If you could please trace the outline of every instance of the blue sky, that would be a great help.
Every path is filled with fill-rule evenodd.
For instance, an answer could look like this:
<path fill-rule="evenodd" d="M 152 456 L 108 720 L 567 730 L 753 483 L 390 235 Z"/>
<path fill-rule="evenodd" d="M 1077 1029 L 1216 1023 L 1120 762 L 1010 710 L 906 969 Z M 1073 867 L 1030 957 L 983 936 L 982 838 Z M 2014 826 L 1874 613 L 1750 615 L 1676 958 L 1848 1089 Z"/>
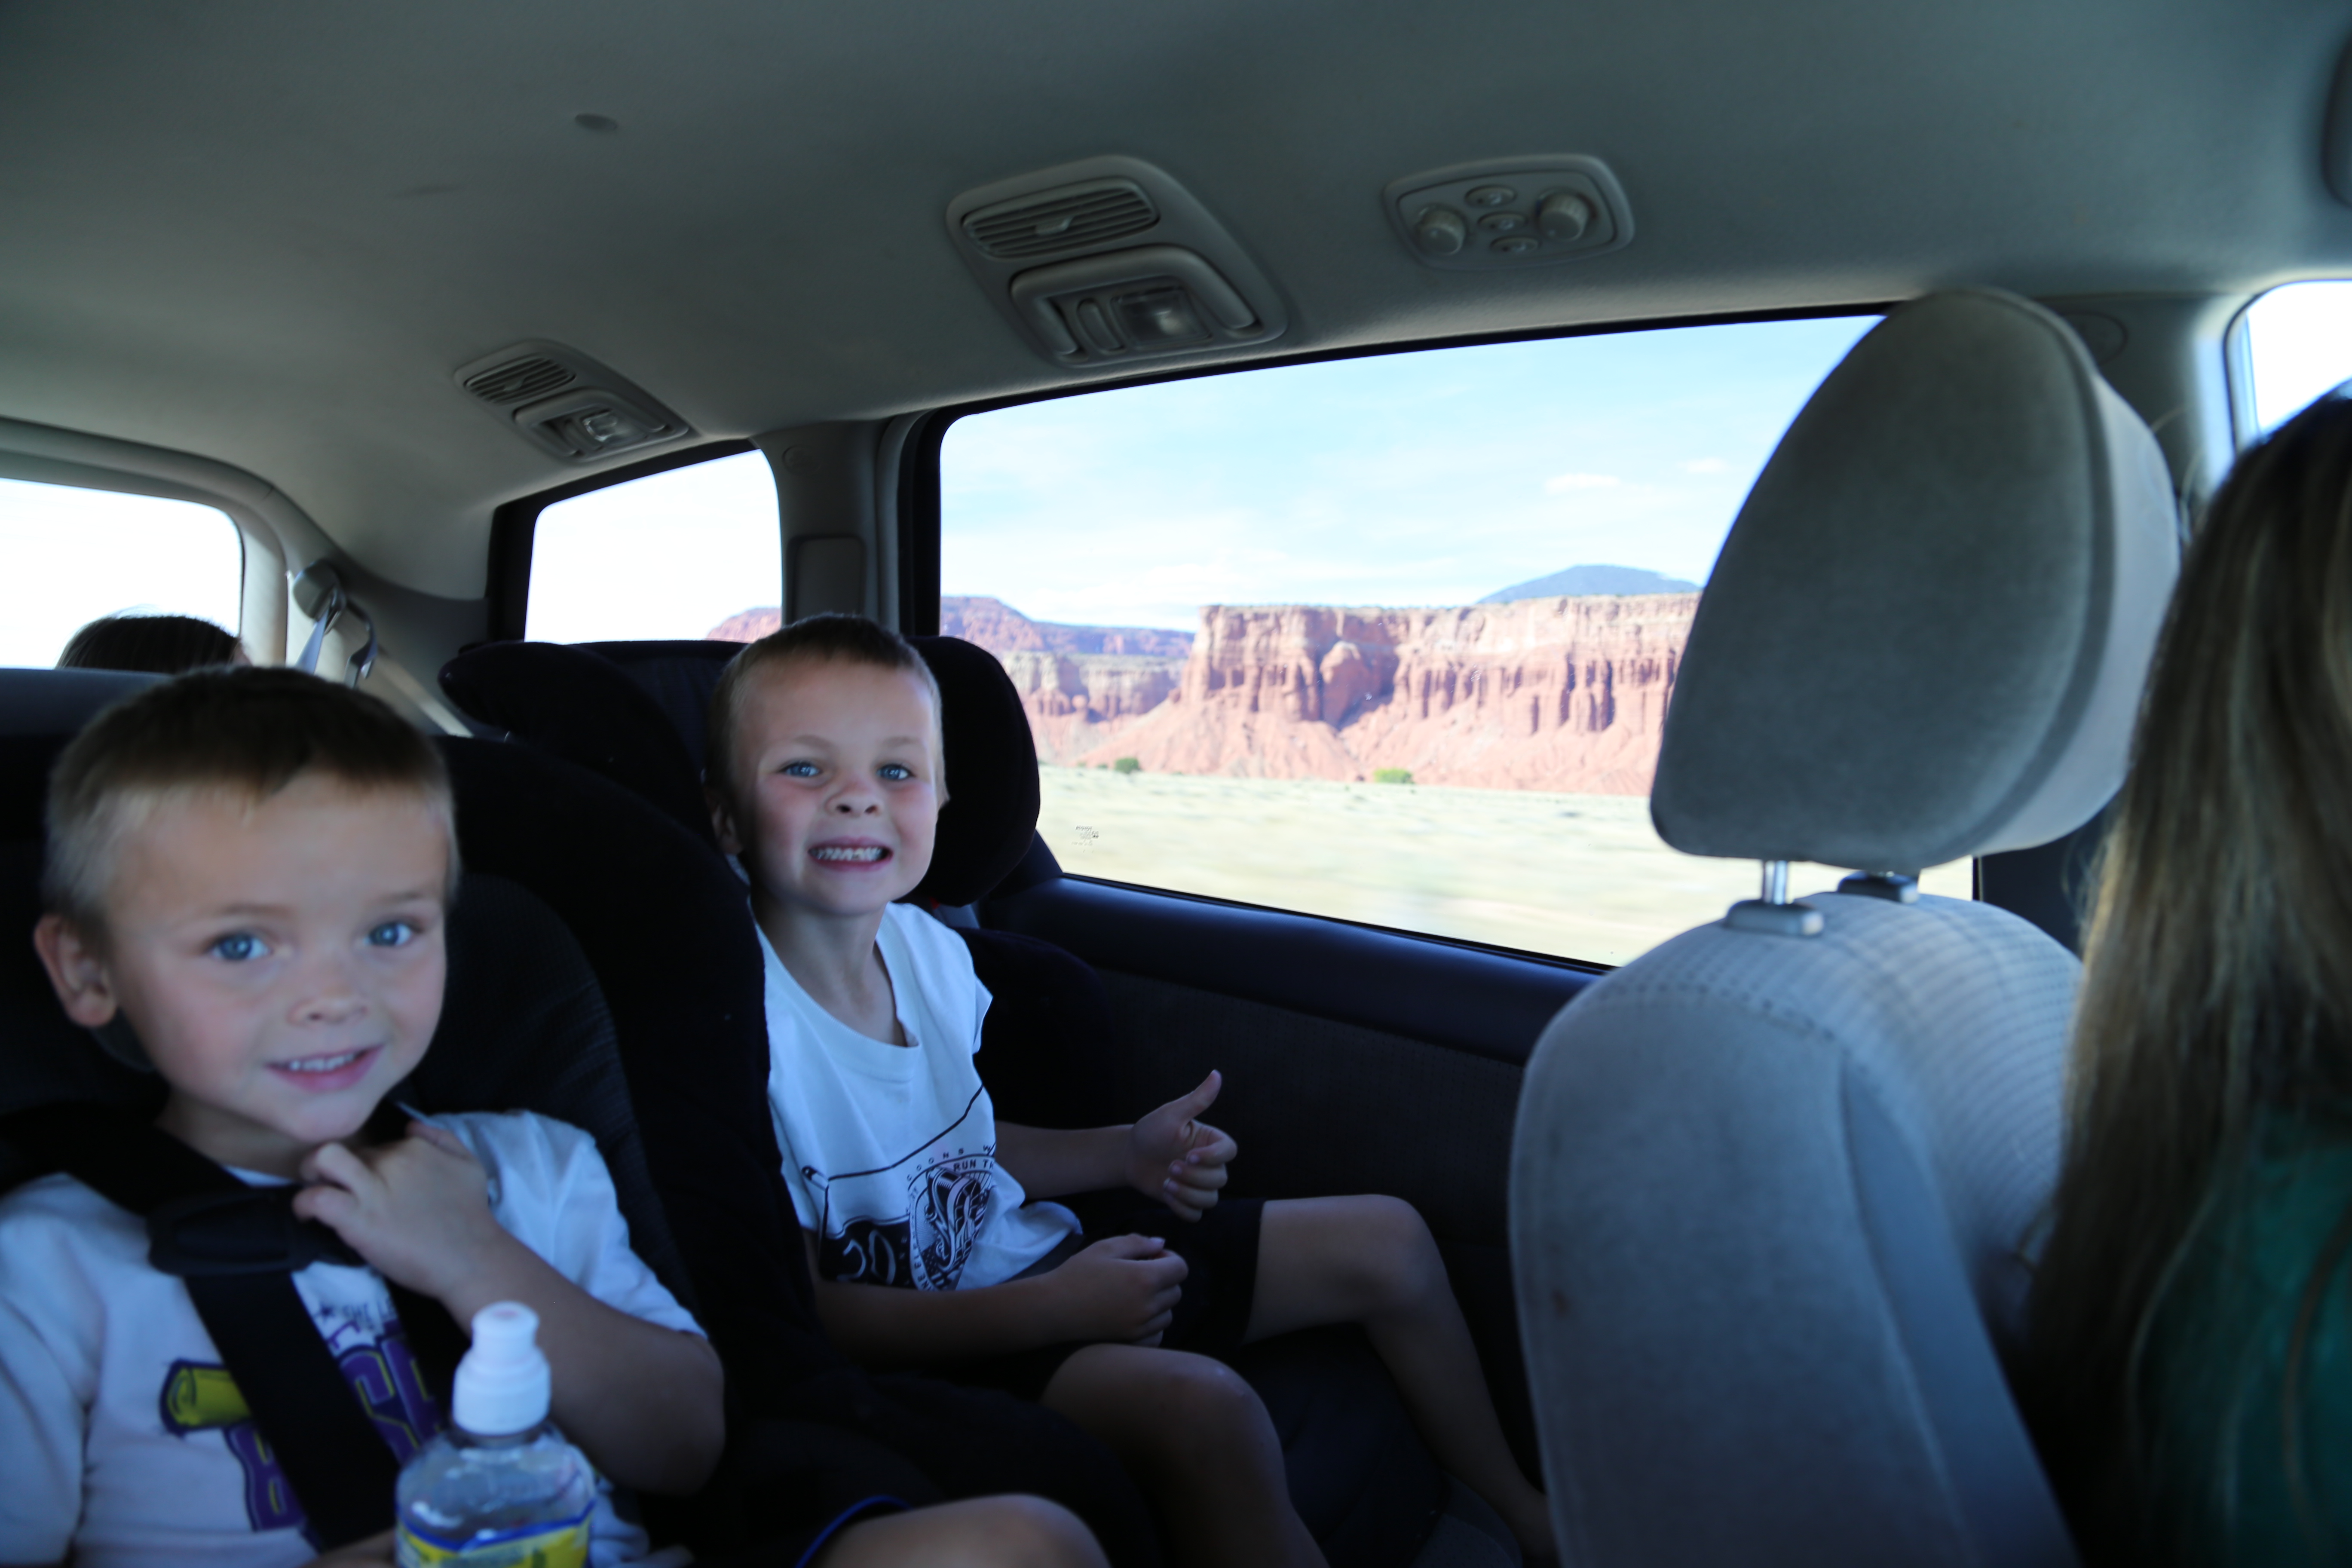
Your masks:
<path fill-rule="evenodd" d="M 1748 487 L 1806 397 L 1874 317 L 1734 324 L 1373 356 L 1081 395 L 967 417 L 950 429 L 942 448 L 943 591 L 995 595 L 1035 618 L 1192 628 L 1202 603 L 1456 604 L 1577 563 L 1615 563 L 1703 583 Z"/>

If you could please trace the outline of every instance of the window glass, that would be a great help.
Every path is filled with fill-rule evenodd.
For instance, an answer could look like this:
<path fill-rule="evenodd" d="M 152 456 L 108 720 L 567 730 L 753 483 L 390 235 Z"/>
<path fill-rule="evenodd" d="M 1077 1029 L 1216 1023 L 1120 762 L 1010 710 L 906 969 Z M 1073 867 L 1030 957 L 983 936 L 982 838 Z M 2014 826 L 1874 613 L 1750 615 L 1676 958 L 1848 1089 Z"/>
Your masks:
<path fill-rule="evenodd" d="M 1755 865 L 1679 856 L 1655 838 L 1645 801 L 1675 665 L 1701 588 L 1746 491 L 1804 399 L 1874 318 L 1719 325 L 1411 353 L 1191 379 L 1030 404 L 959 419 L 941 447 L 943 629 L 994 650 L 1024 692 L 1044 767 L 1043 835 L 1068 871 L 1601 962 L 1618 963 L 1757 892 Z M 1969 897 L 1972 869 L 1965 861 L 1929 874 L 1928 890 Z M 1835 872 L 1795 871 L 1797 891 L 1832 886 Z"/>
<path fill-rule="evenodd" d="M 233 521 L 214 507 L 157 498 L 0 479 L 0 666 L 52 667 L 73 634 L 93 619 L 120 613 L 186 615 L 208 620 L 231 632 L 240 628 L 243 542 Z"/>
<path fill-rule="evenodd" d="M 748 606 L 776 604 L 782 588 L 781 527 L 773 475 L 762 455 L 752 451 L 657 473 L 554 503 L 541 510 L 534 531 L 525 635 L 533 639 L 560 642 L 702 637 Z"/>
<path fill-rule="evenodd" d="M 2352 281 L 2325 281 L 2286 285 L 2270 291 L 2247 309 L 2245 321 L 2257 425 L 2266 434 L 2322 395 L 2352 377 Z"/>

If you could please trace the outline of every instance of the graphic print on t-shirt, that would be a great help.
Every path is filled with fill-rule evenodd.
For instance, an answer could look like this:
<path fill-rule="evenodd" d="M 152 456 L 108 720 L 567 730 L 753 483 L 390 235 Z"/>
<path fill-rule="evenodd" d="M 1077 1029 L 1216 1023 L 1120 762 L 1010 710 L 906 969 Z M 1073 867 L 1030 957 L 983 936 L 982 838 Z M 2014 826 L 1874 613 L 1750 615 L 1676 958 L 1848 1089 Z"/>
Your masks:
<path fill-rule="evenodd" d="M 256 1532 L 294 1528 L 311 1540 L 306 1515 L 226 1366 L 180 1360 L 171 1363 L 158 1401 L 164 1430 L 186 1439 L 217 1431 L 243 1470 L 247 1519 Z M 325 1335 L 337 1364 L 399 1463 L 404 1463 L 443 1426 L 440 1413 L 425 1388 L 398 1319 L 387 1310 L 380 1317 L 360 1306 L 338 1303 L 324 1310 L 332 1328 Z"/>
<path fill-rule="evenodd" d="M 803 1173 L 824 1196 L 824 1208 L 819 1249 L 820 1271 L 827 1279 L 934 1290 L 953 1290 L 997 1204 L 995 1146 L 967 1147 L 958 1138 L 985 1090 L 976 1090 L 955 1121 L 897 1162 L 876 1169 L 832 1173 L 803 1165 Z"/>

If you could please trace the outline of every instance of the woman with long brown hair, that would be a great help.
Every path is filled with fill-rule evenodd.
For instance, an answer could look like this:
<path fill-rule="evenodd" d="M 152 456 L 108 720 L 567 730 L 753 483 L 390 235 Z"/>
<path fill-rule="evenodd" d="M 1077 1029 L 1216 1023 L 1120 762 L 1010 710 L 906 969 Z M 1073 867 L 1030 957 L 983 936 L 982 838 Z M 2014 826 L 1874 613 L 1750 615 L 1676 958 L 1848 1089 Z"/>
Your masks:
<path fill-rule="evenodd" d="M 2118 800 L 2097 879 L 2070 1079 L 2067 1158 L 2032 1302 L 2032 1365 L 2025 1392 L 2047 1461 L 2088 1556 L 2096 1561 L 2227 1563 L 2352 1562 L 2352 400 L 2329 396 L 2242 457 L 2191 544 L 2149 681 L 2131 775 Z"/>

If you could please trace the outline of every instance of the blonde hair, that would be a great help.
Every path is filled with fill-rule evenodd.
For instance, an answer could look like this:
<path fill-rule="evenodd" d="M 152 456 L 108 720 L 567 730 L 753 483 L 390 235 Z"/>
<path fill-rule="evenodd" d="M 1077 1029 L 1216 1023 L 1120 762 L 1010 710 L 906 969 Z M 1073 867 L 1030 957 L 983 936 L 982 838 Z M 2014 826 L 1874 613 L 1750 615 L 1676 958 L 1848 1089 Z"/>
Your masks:
<path fill-rule="evenodd" d="M 2243 1166 L 2262 1111 L 2344 1102 L 2352 1087 L 2352 402 L 2329 396 L 2242 458 L 2191 542 L 2150 675 L 2129 778 L 2117 800 L 2096 879 L 2069 1079 L 2066 1159 L 2032 1302 L 2032 1363 L 2026 1388 L 2045 1456 L 2086 1543 L 2137 1554 L 2167 1549 L 2147 1510 L 2152 1411 L 2142 1407 L 2150 1328 L 2215 1197 Z"/>
<path fill-rule="evenodd" d="M 105 901 L 124 837 L 162 800 L 186 791 L 224 790 L 263 800 L 309 773 L 323 773 L 357 788 L 414 791 L 449 827 L 450 866 L 444 897 L 453 897 L 459 873 L 451 784 L 441 754 L 426 738 L 379 700 L 291 669 L 241 668 L 195 671 L 146 689 L 100 712 L 66 749 L 51 773 L 46 807 L 45 905 L 99 943 L 105 937 Z"/>
<path fill-rule="evenodd" d="M 797 661 L 837 662 L 913 674 L 928 692 L 932 714 L 940 799 L 945 801 L 945 759 L 940 732 L 944 707 L 936 676 L 919 652 L 898 633 L 864 616 L 826 612 L 795 621 L 746 647 L 724 668 L 710 700 L 705 783 L 731 805 L 736 800 L 737 750 L 745 693 L 752 677 L 761 670 Z"/>

